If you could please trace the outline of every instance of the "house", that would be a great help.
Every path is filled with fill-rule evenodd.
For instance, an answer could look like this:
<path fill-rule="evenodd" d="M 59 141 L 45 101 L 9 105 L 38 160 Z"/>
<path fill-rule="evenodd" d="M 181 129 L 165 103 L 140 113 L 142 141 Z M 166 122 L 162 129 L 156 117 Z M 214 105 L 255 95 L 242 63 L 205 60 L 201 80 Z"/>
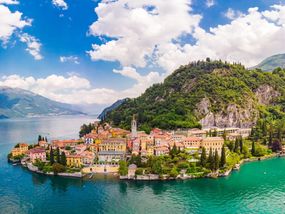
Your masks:
<path fill-rule="evenodd" d="M 156 156 L 167 155 L 169 154 L 169 148 L 166 146 L 159 146 L 155 147 L 154 151 Z"/>
<path fill-rule="evenodd" d="M 92 165 L 94 163 L 95 155 L 93 152 L 87 151 L 85 151 L 81 153 L 82 159 L 82 163 L 85 165 Z"/>
<path fill-rule="evenodd" d="M 11 152 L 13 158 L 14 157 L 19 156 L 25 154 L 28 150 L 28 144 L 22 143 L 21 143 L 17 146 L 19 147 L 13 148 Z"/>
<path fill-rule="evenodd" d="M 47 161 L 46 160 L 46 152 L 44 148 L 32 148 L 34 149 L 30 149 L 28 152 L 28 155 L 30 159 L 30 160 L 33 164 L 36 160 L 39 160 L 43 162 Z"/>
<path fill-rule="evenodd" d="M 206 137 L 207 133 L 207 131 L 205 130 L 203 130 L 195 128 L 196 129 L 192 129 L 188 130 L 188 137 L 198 137 L 202 138 Z"/>
<path fill-rule="evenodd" d="M 186 149 L 199 149 L 201 147 L 202 139 L 203 138 L 199 137 L 191 136 L 193 137 L 188 137 L 184 139 L 183 143 Z"/>
<path fill-rule="evenodd" d="M 78 144 L 82 142 L 80 139 L 73 139 L 69 140 L 53 140 L 52 143 L 52 147 L 55 148 L 59 147 L 60 148 L 70 147 L 74 147 Z"/>
<path fill-rule="evenodd" d="M 95 143 L 95 141 L 98 137 L 98 134 L 89 133 L 91 134 L 87 134 L 84 136 L 84 140 L 85 144 L 89 145 Z"/>
<path fill-rule="evenodd" d="M 98 154 L 98 158 L 99 162 L 104 162 L 108 163 L 113 162 L 117 162 L 121 160 L 124 160 L 125 159 L 125 155 L 126 153 L 122 151 L 99 151 Z"/>
<path fill-rule="evenodd" d="M 126 150 L 126 146 L 127 142 L 126 138 L 111 138 L 107 139 L 103 139 L 101 143 L 98 146 L 98 155 L 99 161 L 109 162 L 122 160 L 123 159 L 125 158 Z"/>
<path fill-rule="evenodd" d="M 75 150 L 77 154 L 80 154 L 87 149 L 87 146 L 84 144 L 79 144 L 75 146 Z"/>
<path fill-rule="evenodd" d="M 205 148 L 207 153 L 209 153 L 210 149 L 212 148 L 213 153 L 216 149 L 221 155 L 222 148 L 224 144 L 224 139 L 221 137 L 206 137 L 208 138 L 203 138 L 201 146 Z"/>
<path fill-rule="evenodd" d="M 171 139 L 175 142 L 182 142 L 186 137 L 183 135 L 182 135 L 175 134 L 171 136 Z"/>
<path fill-rule="evenodd" d="M 72 167 L 80 168 L 83 165 L 82 160 L 82 156 L 77 154 L 73 155 L 75 154 L 71 155 L 67 155 L 66 158 L 67 162 L 67 166 Z"/>

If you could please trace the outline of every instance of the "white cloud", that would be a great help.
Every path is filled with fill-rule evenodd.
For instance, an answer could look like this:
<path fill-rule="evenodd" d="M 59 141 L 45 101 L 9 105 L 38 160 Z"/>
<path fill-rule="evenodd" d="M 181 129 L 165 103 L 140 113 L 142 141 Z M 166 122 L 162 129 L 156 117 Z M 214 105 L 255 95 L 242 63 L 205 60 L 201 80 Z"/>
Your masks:
<path fill-rule="evenodd" d="M 19 2 L 15 0 L 0 0 L 0 4 L 7 4 L 7 5 L 9 4 L 14 5 L 12 4 L 16 5 L 14 4 L 19 4 Z"/>
<path fill-rule="evenodd" d="M 148 63 L 148 57 L 152 55 L 155 50 L 166 44 L 172 43 L 172 40 L 177 39 L 182 34 L 192 33 L 195 26 L 199 23 L 201 16 L 192 14 L 189 6 L 190 0 L 139 0 L 135 1 L 127 0 L 120 0 L 116 1 L 106 0 L 99 4 L 95 10 L 99 19 L 90 26 L 89 33 L 95 36 L 106 36 L 114 39 L 101 45 L 96 44 L 92 46 L 93 50 L 89 51 L 92 60 L 97 60 L 118 61 L 124 66 L 128 66 L 145 67 Z"/>
<path fill-rule="evenodd" d="M 80 64 L 79 59 L 77 56 L 60 56 L 59 58 L 60 62 L 64 63 L 67 62 L 71 62 L 76 64 Z"/>
<path fill-rule="evenodd" d="M 124 67 L 146 67 L 151 63 L 155 64 L 164 69 L 167 73 L 171 72 L 182 64 L 186 64 L 190 61 L 205 59 L 207 57 L 224 60 L 241 62 L 247 66 L 251 66 L 255 65 L 268 56 L 278 53 L 284 53 L 285 21 L 285 5 L 275 5 L 266 11 L 261 11 L 257 8 L 250 8 L 247 13 L 243 14 L 230 8 L 225 14 L 230 19 L 230 23 L 211 28 L 207 32 L 199 26 L 202 16 L 193 14 L 189 1 L 185 0 L 174 1 L 170 0 L 140 0 L 136 1 L 124 0 L 113 1 L 111 0 L 106 0 L 99 4 L 95 10 L 99 18 L 90 26 L 89 33 L 94 36 L 110 38 L 106 42 L 101 45 L 92 45 L 93 50 L 88 52 L 93 60 L 97 60 L 118 61 Z M 192 36 L 196 42 L 189 44 L 179 43 L 179 37 L 188 35 Z"/>
<path fill-rule="evenodd" d="M 215 5 L 215 1 L 213 0 L 206 0 L 206 5 L 207 7 L 211 7 Z"/>
<path fill-rule="evenodd" d="M 225 15 L 225 17 L 231 20 L 237 19 L 238 18 L 242 16 L 243 14 L 239 11 L 234 10 L 231 8 L 229 8 L 224 15 Z"/>
<path fill-rule="evenodd" d="M 58 75 L 51 75 L 44 78 L 39 78 L 37 79 L 31 76 L 29 77 L 24 77 L 17 75 L 3 76 L 0 80 L 0 86 L 4 86 L 16 88 L 20 88 L 31 91 L 56 101 L 68 103 L 73 104 L 110 104 L 114 102 L 119 99 L 127 97 L 136 97 L 142 93 L 148 87 L 154 83 L 162 80 L 162 77 L 156 72 L 151 72 L 145 76 L 140 75 L 132 68 L 124 68 L 121 70 L 114 70 L 114 72 L 136 80 L 136 83 L 133 87 L 119 91 L 108 88 L 96 88 L 92 86 L 89 80 L 79 76 L 75 74 L 71 74 L 71 76 L 66 77 Z"/>
<path fill-rule="evenodd" d="M 26 51 L 31 54 L 34 58 L 35 60 L 39 60 L 43 59 L 42 55 L 40 54 L 41 44 L 38 39 L 26 33 L 19 35 L 20 40 L 21 42 L 26 43 L 27 46 Z"/>
<path fill-rule="evenodd" d="M 67 10 L 68 8 L 68 7 L 67 3 L 63 0 L 52 0 L 52 2 L 55 6 L 60 8 L 64 10 Z"/>
<path fill-rule="evenodd" d="M 31 24 L 31 20 L 22 19 L 22 13 L 18 11 L 14 12 L 11 12 L 9 8 L 7 6 L 1 5 L 0 6 L 0 39 L 4 45 L 8 42 L 9 38 L 14 34 L 16 30 L 20 30 L 24 28 L 26 26 L 30 26 Z"/>

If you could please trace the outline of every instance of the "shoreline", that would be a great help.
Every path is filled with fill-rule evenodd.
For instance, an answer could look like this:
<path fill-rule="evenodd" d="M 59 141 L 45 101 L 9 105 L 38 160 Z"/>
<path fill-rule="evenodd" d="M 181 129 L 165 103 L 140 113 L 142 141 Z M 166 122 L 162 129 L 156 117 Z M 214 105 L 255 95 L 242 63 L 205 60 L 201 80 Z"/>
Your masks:
<path fill-rule="evenodd" d="M 37 167 L 32 165 L 31 163 L 24 163 L 18 162 L 17 165 L 20 165 L 28 170 L 28 171 L 46 176 L 57 176 L 69 178 L 86 178 L 86 176 L 89 181 L 95 174 L 102 175 L 114 175 L 118 180 L 118 181 L 122 180 L 129 181 L 161 181 L 180 180 L 184 180 L 199 179 L 208 178 L 217 179 L 222 177 L 226 177 L 230 176 L 233 171 L 238 171 L 243 164 L 253 162 L 266 160 L 280 157 L 284 157 L 284 155 L 273 153 L 273 154 L 261 157 L 257 157 L 245 159 L 242 160 L 237 164 L 233 168 L 229 169 L 223 173 L 216 172 L 212 172 L 206 175 L 200 176 L 198 176 L 183 174 L 178 175 L 176 178 L 165 175 L 160 176 L 157 174 L 151 174 L 135 176 L 121 176 L 116 173 L 88 173 L 86 174 L 81 172 L 69 173 L 61 173 L 55 174 L 52 172 L 46 173 L 37 169 Z M 12 160 L 7 160 L 12 164 L 16 164 L 11 161 Z"/>

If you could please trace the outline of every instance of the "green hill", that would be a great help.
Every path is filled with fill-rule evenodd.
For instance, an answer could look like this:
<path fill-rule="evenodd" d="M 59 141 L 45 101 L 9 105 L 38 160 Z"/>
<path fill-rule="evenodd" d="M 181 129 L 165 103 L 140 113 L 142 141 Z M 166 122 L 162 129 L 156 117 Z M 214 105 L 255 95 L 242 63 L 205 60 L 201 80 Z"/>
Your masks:
<path fill-rule="evenodd" d="M 43 116 L 64 115 L 69 115 L 82 114 L 80 111 L 72 110 L 70 105 L 53 101 L 44 97 L 22 89 L 5 87 L 0 87 L 0 119 L 10 118 L 31 117 Z"/>
<path fill-rule="evenodd" d="M 140 97 L 133 99 L 129 99 L 118 107 L 107 113 L 105 120 L 123 128 L 130 128 L 131 119 L 133 114 L 137 114 L 139 128 L 147 131 L 154 127 L 158 127 L 166 129 L 219 126 L 220 127 L 249 127 L 253 126 L 260 116 L 271 115 L 275 117 L 283 117 L 285 106 L 285 70 L 276 70 L 272 73 L 258 70 L 247 70 L 243 65 L 224 63 L 220 61 L 208 61 L 199 61 L 182 66 L 165 79 L 163 83 L 154 85 L 146 90 Z"/>
<path fill-rule="evenodd" d="M 261 62 L 261 63 L 254 67 L 254 68 L 258 68 L 263 70 L 264 71 L 271 71 L 278 67 L 285 68 L 285 54 L 279 54 L 267 58 Z"/>

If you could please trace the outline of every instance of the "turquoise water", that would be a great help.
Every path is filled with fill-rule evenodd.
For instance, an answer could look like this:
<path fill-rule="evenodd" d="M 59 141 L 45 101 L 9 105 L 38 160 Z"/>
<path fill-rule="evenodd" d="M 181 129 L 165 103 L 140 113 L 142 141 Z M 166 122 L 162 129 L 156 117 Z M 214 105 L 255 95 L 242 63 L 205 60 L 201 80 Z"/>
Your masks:
<path fill-rule="evenodd" d="M 48 177 L 31 173 L 20 167 L 7 164 L 6 155 L 13 145 L 19 141 L 31 142 L 36 139 L 38 134 L 46 134 L 50 138 L 67 137 L 76 138 L 81 123 L 93 121 L 93 118 L 66 118 L 25 119 L 21 120 L 0 120 L 0 213 L 6 214 L 15 213 L 29 213 L 42 214 L 59 213 L 63 214 L 102 213 L 219 213 L 285 213 L 285 158 L 279 158 L 258 162 L 244 164 L 239 172 L 235 172 L 227 178 L 215 179 L 204 179 L 184 181 L 156 182 L 136 182 L 118 181 L 111 177 L 100 176 L 96 179 L 90 181 L 78 179 L 71 179 L 56 177 Z"/>

